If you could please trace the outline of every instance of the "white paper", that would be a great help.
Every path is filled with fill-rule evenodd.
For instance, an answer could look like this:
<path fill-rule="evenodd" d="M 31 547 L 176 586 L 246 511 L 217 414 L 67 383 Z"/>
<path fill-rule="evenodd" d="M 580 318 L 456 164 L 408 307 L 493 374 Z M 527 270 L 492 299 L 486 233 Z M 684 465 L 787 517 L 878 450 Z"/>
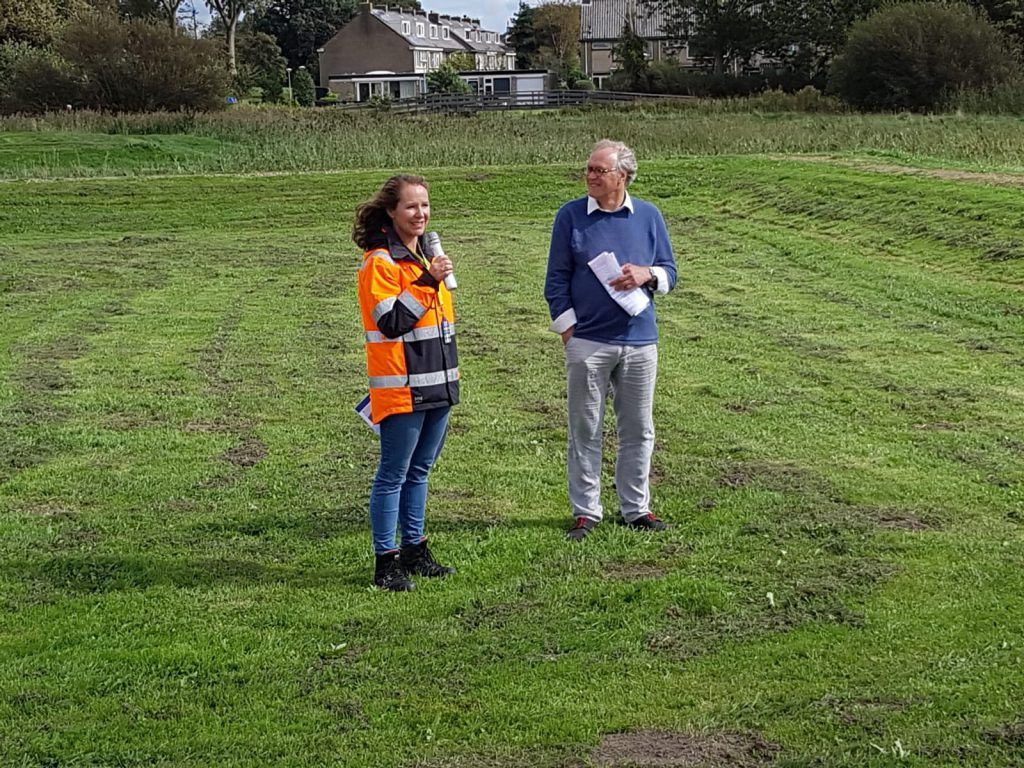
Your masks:
<path fill-rule="evenodd" d="M 621 276 L 622 272 L 614 253 L 605 251 L 598 255 L 588 263 L 590 267 L 609 294 L 630 316 L 636 316 L 645 310 L 650 303 L 650 296 L 639 286 L 627 291 L 618 290 L 609 285 L 609 281 Z"/>
<path fill-rule="evenodd" d="M 380 434 L 380 428 L 379 424 L 374 424 L 371 417 L 370 398 L 368 394 L 360 403 L 355 406 L 354 410 L 371 429 L 379 436 Z"/>

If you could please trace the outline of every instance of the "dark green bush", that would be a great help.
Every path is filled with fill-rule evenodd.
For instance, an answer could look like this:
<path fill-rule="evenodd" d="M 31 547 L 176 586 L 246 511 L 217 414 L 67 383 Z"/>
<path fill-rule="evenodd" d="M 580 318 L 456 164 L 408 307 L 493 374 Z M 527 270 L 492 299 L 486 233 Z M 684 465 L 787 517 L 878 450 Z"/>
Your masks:
<path fill-rule="evenodd" d="M 144 112 L 158 110 L 207 110 L 222 106 L 227 87 L 227 77 L 219 44 L 209 41 L 195 40 L 165 25 L 136 20 L 122 22 L 114 15 L 97 13 L 79 16 L 64 28 L 55 42 L 53 51 L 35 49 L 19 54 L 9 69 L 0 93 L 0 108 L 5 112 L 36 112 L 71 107 L 120 112 Z"/>
<path fill-rule="evenodd" d="M 74 67 L 51 48 L 37 48 L 24 43 L 6 43 L 0 46 L 0 111 L 7 113 L 36 113 L 52 109 L 63 109 L 67 104 L 78 104 L 81 77 Z"/>
<path fill-rule="evenodd" d="M 983 90 L 1013 79 L 1018 74 L 1018 66 L 1003 36 L 984 18 L 961 4 L 914 3 L 886 6 L 852 27 L 847 42 L 832 64 L 828 89 L 858 109 L 888 111 L 933 111 L 958 90 Z"/>

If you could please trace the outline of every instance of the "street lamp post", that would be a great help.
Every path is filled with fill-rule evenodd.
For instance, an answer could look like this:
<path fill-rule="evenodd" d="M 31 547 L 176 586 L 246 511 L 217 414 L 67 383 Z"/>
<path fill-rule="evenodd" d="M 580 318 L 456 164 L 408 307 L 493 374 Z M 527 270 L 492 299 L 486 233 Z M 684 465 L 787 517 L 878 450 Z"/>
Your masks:
<path fill-rule="evenodd" d="M 292 68 L 290 67 L 286 67 L 289 97 L 289 107 L 294 101 L 292 86 L 292 82 L 291 78 Z"/>
<path fill-rule="evenodd" d="M 305 72 L 306 68 L 304 65 L 300 65 L 298 68 L 298 70 Z"/>

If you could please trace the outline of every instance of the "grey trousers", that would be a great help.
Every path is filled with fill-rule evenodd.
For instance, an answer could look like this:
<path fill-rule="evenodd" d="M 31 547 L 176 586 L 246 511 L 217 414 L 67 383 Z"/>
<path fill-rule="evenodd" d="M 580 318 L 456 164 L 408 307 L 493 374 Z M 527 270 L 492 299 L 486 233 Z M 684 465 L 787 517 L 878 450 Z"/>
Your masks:
<path fill-rule="evenodd" d="M 654 444 L 653 400 L 657 367 L 657 345 L 620 346 L 579 339 L 573 336 L 565 346 L 567 381 L 568 413 L 568 488 L 574 517 L 586 517 L 598 521 L 602 519 L 601 486 L 603 427 L 606 399 L 611 386 L 617 427 L 618 445 L 615 467 L 615 480 L 621 514 L 627 522 L 650 513 L 649 471 Z"/>

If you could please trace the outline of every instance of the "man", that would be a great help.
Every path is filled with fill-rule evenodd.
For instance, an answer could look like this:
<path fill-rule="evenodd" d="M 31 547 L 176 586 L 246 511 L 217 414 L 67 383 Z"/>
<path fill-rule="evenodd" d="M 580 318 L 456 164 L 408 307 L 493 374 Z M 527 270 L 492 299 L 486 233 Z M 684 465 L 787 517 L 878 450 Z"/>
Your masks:
<path fill-rule="evenodd" d="M 664 218 L 654 205 L 630 196 L 627 188 L 636 176 L 637 164 L 634 152 L 622 143 L 603 139 L 596 144 L 586 164 L 587 196 L 568 202 L 558 212 L 553 227 L 545 289 L 552 320 L 550 329 L 561 335 L 565 347 L 568 401 L 568 486 L 575 521 L 566 538 L 581 541 L 602 520 L 601 489 L 602 446 L 605 399 L 611 386 L 618 434 L 615 480 L 623 522 L 632 529 L 660 531 L 668 528 L 650 510 L 649 473 L 654 442 L 653 401 L 657 364 L 657 328 L 653 303 L 643 296 L 638 297 L 647 308 L 632 316 L 608 291 L 589 263 L 605 251 L 613 253 L 617 274 L 607 284 L 622 292 L 639 288 L 647 297 L 667 293 L 676 283 L 676 268 Z"/>

